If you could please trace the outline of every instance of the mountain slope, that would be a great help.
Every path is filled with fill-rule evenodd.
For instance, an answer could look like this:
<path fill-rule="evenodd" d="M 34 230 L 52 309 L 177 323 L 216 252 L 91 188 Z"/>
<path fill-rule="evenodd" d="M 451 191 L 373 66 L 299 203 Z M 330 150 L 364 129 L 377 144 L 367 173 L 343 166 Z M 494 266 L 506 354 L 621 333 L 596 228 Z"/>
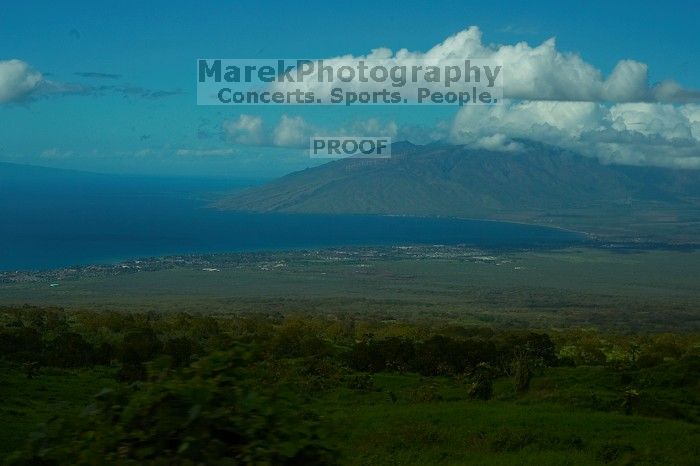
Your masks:
<path fill-rule="evenodd" d="M 700 214 L 700 173 L 695 171 L 603 165 L 598 161 L 551 147 L 530 143 L 527 152 L 508 153 L 473 150 L 458 146 L 418 146 L 402 143 L 394 146 L 391 159 L 344 159 L 288 175 L 266 185 L 250 189 L 222 199 L 216 206 L 224 209 L 308 213 L 349 213 L 467 217 L 519 221 L 572 228 L 604 236 L 628 239 L 635 238 L 658 241 L 697 241 Z"/>

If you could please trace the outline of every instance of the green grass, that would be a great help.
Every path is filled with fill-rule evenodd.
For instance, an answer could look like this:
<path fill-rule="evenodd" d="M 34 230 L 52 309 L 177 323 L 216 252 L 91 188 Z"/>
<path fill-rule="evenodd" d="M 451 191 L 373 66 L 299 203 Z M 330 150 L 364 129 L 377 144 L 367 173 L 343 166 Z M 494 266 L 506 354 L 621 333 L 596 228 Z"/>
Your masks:
<path fill-rule="evenodd" d="M 700 423 L 700 391 L 697 386 L 679 386 L 668 382 L 682 370 L 677 364 L 673 369 L 676 374 L 666 374 L 664 366 L 646 370 L 626 371 L 622 373 L 603 367 L 550 368 L 542 375 L 534 379 L 528 395 L 517 397 L 508 391 L 510 386 L 500 387 L 505 399 L 515 400 L 520 404 L 538 404 L 542 402 L 552 402 L 577 408 L 607 411 L 621 411 L 622 394 L 626 387 L 633 387 L 640 392 L 640 403 L 635 412 L 642 415 L 661 417 Z"/>
<path fill-rule="evenodd" d="M 515 395 L 510 378 L 497 379 L 495 386 L 495 399 L 488 401 L 467 400 L 467 384 L 462 378 L 434 377 L 427 378 L 412 374 L 374 374 L 374 390 L 353 390 L 341 386 L 325 391 L 305 393 L 304 407 L 318 415 L 329 443 L 338 449 L 343 464 L 356 465 L 511 465 L 659 464 L 692 465 L 700 453 L 700 425 L 696 422 L 640 415 L 627 416 L 620 413 L 619 402 L 624 383 L 613 370 L 600 367 L 550 368 L 534 378 L 530 391 L 524 395 Z M 71 371 L 44 368 L 32 379 L 27 379 L 20 366 L 1 363 L 0 458 L 22 445 L 26 438 L 52 417 L 79 413 L 101 388 L 115 386 L 113 369 L 101 367 Z M 684 410 L 697 409 L 697 400 L 685 398 L 682 391 L 659 380 L 647 388 L 655 398 L 675 402 Z M 652 374 L 641 371 L 644 380 L 649 380 Z M 663 377 L 663 367 L 656 375 Z"/>
<path fill-rule="evenodd" d="M 497 399 L 486 402 L 466 400 L 466 390 L 445 379 L 426 381 L 414 376 L 378 375 L 374 380 L 379 391 L 359 392 L 344 389 L 333 391 L 313 404 L 333 433 L 332 439 L 341 450 L 344 464 L 370 465 L 399 464 L 493 465 L 524 464 L 542 465 L 597 464 L 609 461 L 615 464 L 696 464 L 700 441 L 700 427 L 693 423 L 576 408 L 560 403 L 528 400 Z M 506 390 L 506 383 L 501 383 L 496 392 Z M 432 385 L 426 398 L 425 384 Z M 389 392 L 394 393 L 396 401 L 392 401 Z"/>
<path fill-rule="evenodd" d="M 623 452 L 629 451 L 636 464 L 694 464 L 696 452 L 689 451 L 686 446 L 700 443 L 700 430 L 695 426 L 676 421 L 626 417 L 621 415 L 574 411 L 558 406 L 520 406 L 502 402 L 451 401 L 411 405 L 353 405 L 344 410 L 339 409 L 327 420 L 344 426 L 338 440 L 347 464 L 550 464 L 596 464 L 608 449 L 617 449 Z"/>
<path fill-rule="evenodd" d="M 103 388 L 115 386 L 115 382 L 112 369 L 100 368 L 73 371 L 48 368 L 43 368 L 31 379 L 27 378 L 21 367 L 0 361 L 0 429 L 0 458 L 23 445 L 30 434 L 39 430 L 40 425 L 54 416 L 62 416 L 77 412 L 90 403 L 94 395 Z"/>

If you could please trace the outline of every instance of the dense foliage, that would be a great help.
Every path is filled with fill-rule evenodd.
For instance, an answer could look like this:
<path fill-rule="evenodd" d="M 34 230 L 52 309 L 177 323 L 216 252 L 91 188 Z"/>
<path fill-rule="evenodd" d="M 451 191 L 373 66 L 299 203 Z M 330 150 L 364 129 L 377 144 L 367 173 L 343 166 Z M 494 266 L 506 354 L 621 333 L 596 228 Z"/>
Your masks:
<path fill-rule="evenodd" d="M 690 334 L 607 335 L 585 330 L 550 331 L 508 330 L 469 326 L 437 320 L 401 321 L 384 314 L 340 315 L 278 315 L 262 314 L 208 315 L 66 311 L 25 307 L 0 311 L 0 353 L 5 362 L 31 379 L 53 370 L 80 371 L 103 367 L 112 375 L 115 385 L 100 392 L 81 413 L 52 420 L 7 461 L 11 464 L 182 464 L 329 464 L 338 460 L 333 450 L 339 447 L 318 434 L 330 428 L 323 424 L 324 414 L 308 406 L 323 393 L 335 390 L 381 395 L 390 403 L 433 403 L 449 399 L 475 400 L 527 396 L 535 382 L 552 367 L 561 370 L 598 366 L 604 371 L 600 383 L 609 395 L 585 395 L 573 390 L 564 401 L 575 406 L 630 415 L 644 415 L 682 419 L 696 424 L 699 420 L 700 337 Z M 403 374 L 420 377 L 418 386 L 408 388 L 375 383 L 377 374 Z M 446 395 L 444 379 L 460 389 L 462 395 Z M 506 379 L 511 389 L 499 388 Z"/>
<path fill-rule="evenodd" d="M 15 455 L 8 463 L 15 465 L 43 464 L 48 465 L 76 464 L 83 465 L 120 464 L 129 465 L 267 464 L 294 465 L 329 464 L 333 462 L 330 451 L 320 443 L 315 423 L 303 418 L 291 400 L 274 391 L 259 386 L 247 371 L 250 358 L 239 350 L 214 353 L 201 359 L 184 370 L 173 373 L 153 365 L 149 379 L 145 383 L 103 390 L 80 416 L 69 421 L 55 420 L 41 436 L 33 437 L 26 451 Z"/>

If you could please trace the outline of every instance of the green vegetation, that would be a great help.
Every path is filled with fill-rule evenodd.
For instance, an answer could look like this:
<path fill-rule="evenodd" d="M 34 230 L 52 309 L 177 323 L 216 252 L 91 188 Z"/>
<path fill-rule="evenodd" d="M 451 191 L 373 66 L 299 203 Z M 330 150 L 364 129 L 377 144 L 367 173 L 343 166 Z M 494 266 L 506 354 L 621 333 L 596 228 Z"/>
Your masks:
<path fill-rule="evenodd" d="M 134 261 L 115 266 L 67 269 L 51 272 L 7 274 L 0 276 L 0 305 L 55 305 L 73 309 L 184 312 L 215 314 L 234 312 L 292 312 L 345 313 L 384 312 L 400 318 L 436 317 L 454 323 L 516 328 L 595 328 L 618 331 L 665 331 L 686 332 L 700 329 L 700 288 L 697 284 L 700 273 L 700 251 L 589 249 L 580 248 L 552 251 L 489 251 L 463 247 L 416 246 L 411 248 L 345 248 L 336 250 L 193 256 Z"/>
<path fill-rule="evenodd" d="M 27 306 L 0 310 L 0 398 L 0 452 L 11 465 L 40 464 L 334 464 L 695 464 L 700 444 L 700 334 L 651 333 L 625 334 L 578 329 L 522 330 L 456 323 L 440 316 L 398 317 L 382 312 L 320 314 L 267 312 L 212 314 L 71 311 Z"/>

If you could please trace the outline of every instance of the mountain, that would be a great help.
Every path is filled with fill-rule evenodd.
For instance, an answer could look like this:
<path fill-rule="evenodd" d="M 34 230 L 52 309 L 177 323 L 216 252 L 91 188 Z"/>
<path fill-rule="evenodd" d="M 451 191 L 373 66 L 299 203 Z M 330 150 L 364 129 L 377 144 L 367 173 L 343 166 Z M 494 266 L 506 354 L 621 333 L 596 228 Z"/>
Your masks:
<path fill-rule="evenodd" d="M 593 158 L 584 157 L 561 149 L 527 141 L 527 150 L 515 154 L 472 149 L 461 146 L 436 145 L 418 146 L 407 143 L 393 144 L 391 159 L 343 159 L 287 175 L 270 183 L 227 196 L 216 203 L 217 208 L 250 211 L 313 213 L 343 213 L 459 217 L 515 221 L 574 229 L 609 239 L 693 243 L 700 243 L 700 171 L 614 165 L 606 165 Z"/>

